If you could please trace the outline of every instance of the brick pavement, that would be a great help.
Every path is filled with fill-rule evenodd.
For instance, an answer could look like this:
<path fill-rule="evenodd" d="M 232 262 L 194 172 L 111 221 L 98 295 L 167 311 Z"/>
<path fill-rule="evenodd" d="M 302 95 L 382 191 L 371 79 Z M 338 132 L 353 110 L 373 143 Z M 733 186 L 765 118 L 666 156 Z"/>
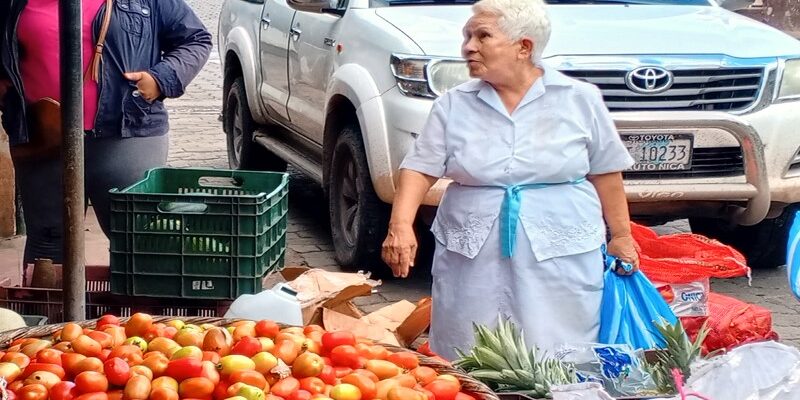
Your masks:
<path fill-rule="evenodd" d="M 189 87 L 184 97 L 166 102 L 171 114 L 171 146 L 169 164 L 178 167 L 210 167 L 223 168 L 227 166 L 225 139 L 220 123 L 217 119 L 222 99 L 221 87 L 222 81 L 218 54 L 215 48 L 207 65 L 197 78 Z M 293 171 L 290 189 L 290 208 L 287 244 L 287 264 L 336 269 L 340 269 L 334 261 L 327 222 L 327 208 L 321 200 L 321 189 L 309 180 Z M 796 345 L 800 344 L 800 303 L 791 297 L 785 277 L 785 268 L 769 271 L 755 271 L 753 275 L 753 285 L 748 288 L 746 279 L 717 281 L 712 284 L 714 290 L 767 307 L 773 311 L 774 326 L 783 339 Z M 367 312 L 403 298 L 415 300 L 429 293 L 430 283 L 429 266 L 420 265 L 412 273 L 412 277 L 407 280 L 385 281 L 373 296 L 358 299 L 358 305 Z M 216 37 L 217 19 L 221 2 L 210 0 L 187 0 Z M 688 230 L 685 220 L 658 228 L 661 233 L 672 233 Z"/>

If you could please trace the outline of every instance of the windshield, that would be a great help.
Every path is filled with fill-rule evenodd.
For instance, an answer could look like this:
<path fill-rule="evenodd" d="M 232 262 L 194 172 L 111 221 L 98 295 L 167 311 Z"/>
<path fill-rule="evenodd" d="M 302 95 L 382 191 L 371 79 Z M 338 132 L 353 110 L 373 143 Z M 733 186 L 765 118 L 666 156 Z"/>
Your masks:
<path fill-rule="evenodd" d="M 557 5 L 564 4 L 609 4 L 618 5 L 622 4 L 639 5 L 679 5 L 702 6 L 710 6 L 709 0 L 544 0 L 549 4 Z M 456 4 L 473 4 L 477 0 L 382 0 L 389 5 L 411 5 Z"/>

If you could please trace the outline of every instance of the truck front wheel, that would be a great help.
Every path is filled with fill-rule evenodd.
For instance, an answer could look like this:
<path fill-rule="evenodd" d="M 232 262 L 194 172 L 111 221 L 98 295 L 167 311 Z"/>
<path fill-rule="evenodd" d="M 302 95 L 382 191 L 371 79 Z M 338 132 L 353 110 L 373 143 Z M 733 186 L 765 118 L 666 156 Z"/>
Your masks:
<path fill-rule="evenodd" d="M 343 128 L 339 135 L 332 153 L 329 188 L 329 207 L 332 238 L 336 260 L 342 265 L 368 270 L 379 275 L 385 275 L 389 269 L 380 259 L 381 244 L 386 236 L 390 209 L 388 205 L 380 200 L 373 189 L 360 130 L 358 126 L 351 125 Z"/>
<path fill-rule="evenodd" d="M 786 261 L 786 249 L 789 231 L 796 211 L 800 209 L 800 205 L 796 204 L 785 208 L 782 214 L 776 218 L 765 220 L 753 226 L 736 226 L 732 227 L 719 220 L 707 218 L 690 218 L 690 224 L 693 232 L 716 239 L 725 244 L 733 247 L 744 254 L 750 267 L 757 269 L 775 268 L 784 265 Z"/>
<path fill-rule="evenodd" d="M 243 77 L 238 77 L 232 84 L 225 96 L 225 112 L 223 116 L 224 129 L 227 137 L 227 150 L 230 169 L 285 171 L 287 166 L 286 162 L 253 140 L 256 124 L 252 118 L 247 100 Z"/>

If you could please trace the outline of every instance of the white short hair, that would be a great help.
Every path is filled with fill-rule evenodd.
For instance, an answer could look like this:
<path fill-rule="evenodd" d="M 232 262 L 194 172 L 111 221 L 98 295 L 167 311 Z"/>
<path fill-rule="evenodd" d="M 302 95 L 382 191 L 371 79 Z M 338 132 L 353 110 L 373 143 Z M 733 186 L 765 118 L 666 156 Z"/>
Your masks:
<path fill-rule="evenodd" d="M 540 64 L 543 52 L 549 40 L 551 31 L 551 24 L 543 0 L 481 0 L 474 4 L 472 9 L 475 14 L 486 13 L 497 16 L 499 28 L 514 41 L 527 36 L 533 39 L 534 45 L 532 60 L 535 64 Z"/>

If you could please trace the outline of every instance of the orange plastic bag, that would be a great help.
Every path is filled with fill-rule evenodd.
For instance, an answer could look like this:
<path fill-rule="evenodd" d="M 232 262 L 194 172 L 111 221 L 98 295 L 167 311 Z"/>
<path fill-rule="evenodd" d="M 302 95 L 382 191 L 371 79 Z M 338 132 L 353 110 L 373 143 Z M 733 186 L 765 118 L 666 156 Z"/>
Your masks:
<path fill-rule="evenodd" d="M 703 324 L 707 320 L 709 333 L 703 345 L 703 352 L 706 353 L 721 349 L 729 350 L 733 347 L 754 341 L 765 340 L 778 340 L 778 335 L 772 329 L 771 311 L 761 306 L 746 303 L 734 298 L 711 292 L 708 299 L 709 317 L 691 317 L 681 318 L 683 326 L 693 341 Z"/>
<path fill-rule="evenodd" d="M 651 281 L 667 283 L 687 283 L 707 278 L 728 278 L 745 276 L 750 277 L 750 270 L 743 255 L 733 248 L 717 241 L 700 235 L 687 233 L 658 236 L 655 231 L 647 227 L 632 223 L 632 234 L 640 249 L 640 268 Z"/>

